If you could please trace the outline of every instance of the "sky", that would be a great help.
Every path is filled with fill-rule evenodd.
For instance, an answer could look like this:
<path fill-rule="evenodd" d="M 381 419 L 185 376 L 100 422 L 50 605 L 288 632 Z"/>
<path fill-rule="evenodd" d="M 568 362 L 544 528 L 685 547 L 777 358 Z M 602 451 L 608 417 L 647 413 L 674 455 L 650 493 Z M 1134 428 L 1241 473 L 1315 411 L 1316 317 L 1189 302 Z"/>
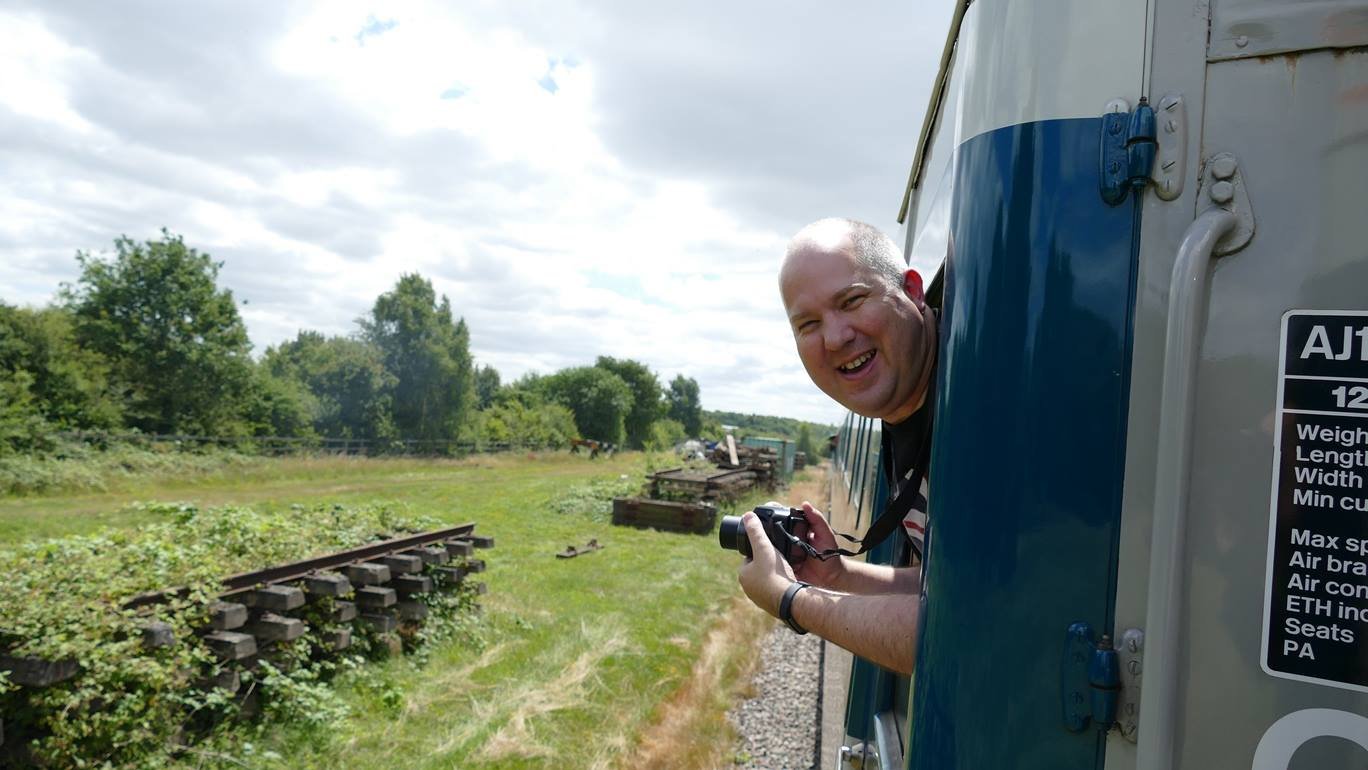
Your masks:
<path fill-rule="evenodd" d="M 695 1 L 690 3 L 469 0 L 462 2 L 107 2 L 5 0 L 0 9 L 0 234 L 0 302 L 43 306 L 78 275 L 75 253 L 109 254 L 115 238 L 152 239 L 164 228 L 223 263 L 219 284 L 233 291 L 257 354 L 305 329 L 344 335 L 405 272 L 427 276 L 470 326 L 473 356 L 509 379 L 591 363 L 600 354 L 643 361 L 666 383 L 678 373 L 698 380 L 704 408 L 838 422 L 844 412 L 811 384 L 799 363 L 777 290 L 776 269 L 789 235 L 825 215 L 865 219 L 897 237 L 896 217 L 949 21 L 950 2 Z"/>

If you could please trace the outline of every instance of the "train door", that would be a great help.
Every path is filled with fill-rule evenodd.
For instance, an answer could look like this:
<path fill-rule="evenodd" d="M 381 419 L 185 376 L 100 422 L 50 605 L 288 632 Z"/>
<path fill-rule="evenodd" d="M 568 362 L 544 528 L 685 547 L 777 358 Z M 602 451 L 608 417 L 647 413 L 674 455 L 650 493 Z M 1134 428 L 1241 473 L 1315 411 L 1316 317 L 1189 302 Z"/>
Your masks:
<path fill-rule="evenodd" d="M 1159 129 L 1174 138 L 1171 200 L 1148 194 L 1144 210 L 1116 629 L 1143 629 L 1142 687 L 1133 747 L 1115 733 L 1108 750 L 1107 768 L 1254 768 L 1259 769 L 1368 768 L 1368 559 L 1355 544 L 1368 535 L 1368 423 L 1368 377 L 1368 325 L 1368 47 L 1368 3 L 1217 0 L 1195 17 L 1193 3 L 1157 1 L 1150 89 L 1156 102 L 1179 105 L 1160 116 Z"/>
<path fill-rule="evenodd" d="M 1086 655 L 1069 656 L 1071 638 L 1096 646 L 1111 627 L 1120 523 L 1139 209 L 1138 196 L 1117 200 L 1102 171 L 1108 142 L 1120 138 L 1124 157 L 1132 111 L 1142 90 L 1147 20 L 1143 3 L 1064 1 L 1029 4 L 976 0 L 963 9 L 946 56 L 945 101 L 955 102 L 948 226 L 945 232 L 944 307 L 922 628 L 905 749 L 909 768 L 1102 768 L 1106 738 L 1060 700 L 1081 674 L 1086 692 Z"/>

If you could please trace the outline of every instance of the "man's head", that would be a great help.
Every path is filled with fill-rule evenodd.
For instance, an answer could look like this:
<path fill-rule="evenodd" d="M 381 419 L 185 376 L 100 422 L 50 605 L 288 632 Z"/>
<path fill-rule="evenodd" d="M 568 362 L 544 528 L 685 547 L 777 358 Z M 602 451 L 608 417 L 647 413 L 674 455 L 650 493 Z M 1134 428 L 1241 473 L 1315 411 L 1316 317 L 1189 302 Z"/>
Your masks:
<path fill-rule="evenodd" d="M 825 393 L 855 413 L 898 424 L 920 408 L 929 385 L 936 352 L 935 320 L 925 305 L 921 277 L 903 263 L 898 248 L 886 235 L 870 225 L 846 219 L 823 219 L 804 228 L 790 241 L 779 277 L 781 293 L 801 359 L 811 379 Z"/>

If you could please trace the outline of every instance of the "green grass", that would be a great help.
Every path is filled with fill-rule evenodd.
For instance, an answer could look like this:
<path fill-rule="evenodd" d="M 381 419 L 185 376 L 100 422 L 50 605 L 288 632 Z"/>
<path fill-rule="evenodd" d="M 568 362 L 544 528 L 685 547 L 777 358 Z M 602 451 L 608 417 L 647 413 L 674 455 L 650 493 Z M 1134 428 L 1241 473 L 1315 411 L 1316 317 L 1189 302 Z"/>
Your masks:
<path fill-rule="evenodd" d="M 487 553 L 485 610 L 475 633 L 481 643 L 455 641 L 437 645 L 425 661 L 394 659 L 339 687 L 352 714 L 336 729 L 310 732 L 288 726 L 257 725 L 209 753 L 187 756 L 184 767 L 423 768 L 474 767 L 608 767 L 622 764 L 657 711 L 689 675 L 706 632 L 739 593 L 735 580 L 736 554 L 718 549 L 715 537 L 619 528 L 609 524 L 603 510 L 582 504 L 586 482 L 597 478 L 600 488 L 625 476 L 640 480 L 646 464 L 639 454 L 594 461 L 564 455 L 476 457 L 458 461 L 316 459 L 282 459 L 229 476 L 172 483 L 128 481 L 122 488 L 95 494 L 0 500 L 0 543 L 89 531 L 104 526 L 133 527 L 150 520 L 150 513 L 125 506 L 135 500 L 186 500 L 202 506 L 236 504 L 288 513 L 290 503 L 384 504 L 453 522 L 477 521 L 479 532 L 496 537 L 497 548 Z M 555 559 L 555 552 L 595 537 L 606 549 L 571 559 Z"/>

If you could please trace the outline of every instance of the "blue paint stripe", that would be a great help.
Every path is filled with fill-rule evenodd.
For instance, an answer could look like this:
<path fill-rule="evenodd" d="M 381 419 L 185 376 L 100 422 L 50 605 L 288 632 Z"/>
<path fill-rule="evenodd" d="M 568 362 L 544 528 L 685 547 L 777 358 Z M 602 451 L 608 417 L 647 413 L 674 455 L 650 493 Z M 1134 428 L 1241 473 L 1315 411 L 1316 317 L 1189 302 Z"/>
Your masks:
<path fill-rule="evenodd" d="M 1109 629 L 1113 604 L 1124 454 L 1135 274 L 1135 206 L 1105 206 L 1098 193 L 1099 119 L 1071 119 L 1016 125 L 976 137 L 959 146 L 952 217 L 953 251 L 947 270 L 937 417 L 931 480 L 931 522 L 925 606 L 915 685 L 908 767 L 926 770 L 997 768 L 1101 769 L 1105 744 L 1099 733 L 1071 734 L 1062 728 L 1059 665 L 1065 629 L 1076 620 Z"/>

